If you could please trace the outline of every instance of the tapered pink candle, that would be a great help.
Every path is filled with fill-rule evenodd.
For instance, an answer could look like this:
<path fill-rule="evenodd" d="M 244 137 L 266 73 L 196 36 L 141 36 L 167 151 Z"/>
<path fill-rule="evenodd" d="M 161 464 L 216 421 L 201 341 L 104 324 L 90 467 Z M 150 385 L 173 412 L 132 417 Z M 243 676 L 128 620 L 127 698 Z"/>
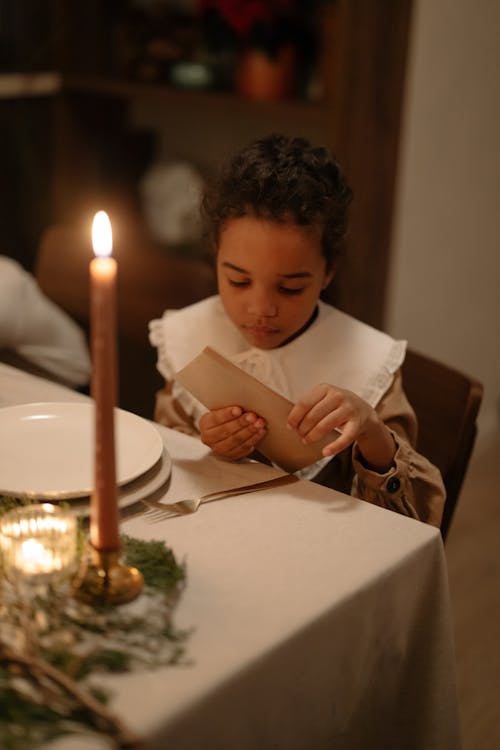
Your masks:
<path fill-rule="evenodd" d="M 95 439 L 94 490 L 91 498 L 90 513 L 90 540 L 93 547 L 100 552 L 116 551 L 120 548 L 115 456 L 114 413 L 117 389 L 116 285 L 117 264 L 112 255 L 112 235 L 111 226 L 106 212 L 100 211 L 94 217 L 92 229 L 92 240 L 95 257 L 90 264 L 90 305 L 92 370 L 91 393 L 95 403 Z"/>

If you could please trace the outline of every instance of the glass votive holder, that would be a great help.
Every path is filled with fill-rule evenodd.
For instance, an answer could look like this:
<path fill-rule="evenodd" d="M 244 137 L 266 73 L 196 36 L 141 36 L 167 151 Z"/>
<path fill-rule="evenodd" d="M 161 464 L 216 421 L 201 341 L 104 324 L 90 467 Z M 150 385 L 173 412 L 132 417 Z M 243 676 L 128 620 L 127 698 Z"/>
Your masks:
<path fill-rule="evenodd" d="M 75 516 L 68 510 L 45 503 L 20 507 L 11 510 L 0 517 L 0 547 L 2 554 L 2 564 L 4 576 L 14 584 L 24 583 L 34 585 L 55 583 L 65 581 L 75 574 L 77 565 L 77 522 Z"/>

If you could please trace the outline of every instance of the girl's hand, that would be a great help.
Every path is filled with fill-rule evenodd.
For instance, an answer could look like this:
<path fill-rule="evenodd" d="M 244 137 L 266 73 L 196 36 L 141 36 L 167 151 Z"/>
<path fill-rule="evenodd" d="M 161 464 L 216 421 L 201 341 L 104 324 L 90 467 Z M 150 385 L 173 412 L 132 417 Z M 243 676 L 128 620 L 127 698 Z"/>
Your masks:
<path fill-rule="evenodd" d="M 312 443 L 321 439 L 334 429 L 341 432 L 338 438 L 324 447 L 322 452 L 324 456 L 334 456 L 356 441 L 361 454 L 369 467 L 381 473 L 388 471 L 392 464 L 396 448 L 392 435 L 373 408 L 369 404 L 352 392 L 327 384 L 318 384 L 310 390 L 294 405 L 288 417 L 287 426 L 297 431 L 304 443 Z"/>
<path fill-rule="evenodd" d="M 210 411 L 202 416 L 199 424 L 202 442 L 209 447 L 217 455 L 233 460 L 242 458 L 250 454 L 266 433 L 266 426 L 265 421 L 253 412 L 245 412 L 238 406 L 232 406 Z"/>

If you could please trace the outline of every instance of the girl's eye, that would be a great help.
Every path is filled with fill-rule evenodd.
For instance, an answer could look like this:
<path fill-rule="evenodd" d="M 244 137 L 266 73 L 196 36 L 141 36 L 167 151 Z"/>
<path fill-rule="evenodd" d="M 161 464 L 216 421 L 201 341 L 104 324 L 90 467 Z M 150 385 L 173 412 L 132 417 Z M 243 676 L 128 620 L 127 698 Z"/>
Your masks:
<path fill-rule="evenodd" d="M 280 287 L 279 290 L 281 293 L 289 296 L 300 295 L 304 290 L 304 288 L 292 288 Z"/>
<path fill-rule="evenodd" d="M 249 280 L 245 280 L 239 281 L 231 279 L 228 279 L 228 282 L 231 286 L 240 288 L 248 286 L 251 282 Z"/>

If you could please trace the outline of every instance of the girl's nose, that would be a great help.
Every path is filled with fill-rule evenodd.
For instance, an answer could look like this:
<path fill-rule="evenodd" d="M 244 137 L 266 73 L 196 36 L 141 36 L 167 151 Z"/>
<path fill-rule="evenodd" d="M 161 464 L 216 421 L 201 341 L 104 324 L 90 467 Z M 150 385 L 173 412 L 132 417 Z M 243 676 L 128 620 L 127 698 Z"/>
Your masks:
<path fill-rule="evenodd" d="M 272 296 L 264 291 L 261 292 L 255 291 L 248 301 L 248 312 L 255 317 L 273 317 L 277 315 L 278 307 Z"/>

